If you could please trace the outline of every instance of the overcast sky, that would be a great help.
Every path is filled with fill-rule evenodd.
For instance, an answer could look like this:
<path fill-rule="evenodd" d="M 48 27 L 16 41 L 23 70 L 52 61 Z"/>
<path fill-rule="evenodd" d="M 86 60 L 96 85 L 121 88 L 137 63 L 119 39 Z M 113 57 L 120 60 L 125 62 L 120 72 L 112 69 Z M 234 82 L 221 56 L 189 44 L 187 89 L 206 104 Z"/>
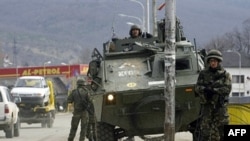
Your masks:
<path fill-rule="evenodd" d="M 233 31 L 235 27 L 241 29 L 243 21 L 244 21 L 250 18 L 250 0 L 176 0 L 176 6 L 177 16 L 179 16 L 183 24 L 185 31 L 186 36 L 188 36 L 190 40 L 196 38 L 199 44 L 205 43 L 212 39 L 224 34 L 224 33 Z"/>
<path fill-rule="evenodd" d="M 176 0 L 176 13 L 180 20 L 184 28 L 184 32 L 187 37 L 191 42 L 195 37 L 198 46 L 205 44 L 212 39 L 224 34 L 224 33 L 233 31 L 235 27 L 241 29 L 243 21 L 244 21 L 250 18 L 250 0 Z M 117 8 L 116 13 L 123 12 L 125 7 L 132 10 L 125 12 L 129 15 L 133 15 L 138 17 L 142 17 L 141 6 L 132 2 L 129 0 L 105 0 L 108 1 L 116 1 Z M 165 18 L 165 11 L 164 7 L 161 11 L 157 11 L 157 19 Z M 120 24 L 119 27 L 124 26 L 124 27 L 120 29 L 126 29 L 124 33 L 124 37 L 127 33 L 127 30 L 129 30 L 129 26 Z M 157 8 L 161 4 L 165 2 L 165 0 L 156 0 Z M 137 0 L 144 4 L 145 9 L 146 7 L 146 0 Z M 117 17 L 117 21 L 124 20 Z M 151 9 L 151 0 L 149 0 L 150 6 Z M 117 33 L 119 34 L 120 31 L 116 30 Z M 152 16 L 150 14 L 150 19 Z"/>

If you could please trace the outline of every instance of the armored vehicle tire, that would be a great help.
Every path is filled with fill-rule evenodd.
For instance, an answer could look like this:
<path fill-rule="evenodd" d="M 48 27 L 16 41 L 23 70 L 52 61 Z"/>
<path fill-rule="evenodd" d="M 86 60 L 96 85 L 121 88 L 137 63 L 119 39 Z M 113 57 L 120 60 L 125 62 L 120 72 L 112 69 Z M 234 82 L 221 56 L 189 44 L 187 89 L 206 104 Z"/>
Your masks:
<path fill-rule="evenodd" d="M 110 125 L 106 123 L 98 122 L 97 125 L 97 137 L 98 139 L 96 140 L 101 141 L 117 141 L 117 139 L 115 139 L 114 134 L 114 126 Z"/>
<path fill-rule="evenodd" d="M 148 136 L 146 136 L 140 137 L 146 141 L 163 141 L 165 137 L 164 135 L 160 135 L 158 136 L 152 136 L 154 137 Z M 194 139 L 193 141 L 195 141 Z"/>
<path fill-rule="evenodd" d="M 5 134 L 6 138 L 12 138 L 14 134 L 14 124 L 12 123 L 8 126 L 10 127 L 6 130 Z"/>
<path fill-rule="evenodd" d="M 14 136 L 17 137 L 20 135 L 20 119 L 18 117 L 16 124 L 14 124 Z"/>

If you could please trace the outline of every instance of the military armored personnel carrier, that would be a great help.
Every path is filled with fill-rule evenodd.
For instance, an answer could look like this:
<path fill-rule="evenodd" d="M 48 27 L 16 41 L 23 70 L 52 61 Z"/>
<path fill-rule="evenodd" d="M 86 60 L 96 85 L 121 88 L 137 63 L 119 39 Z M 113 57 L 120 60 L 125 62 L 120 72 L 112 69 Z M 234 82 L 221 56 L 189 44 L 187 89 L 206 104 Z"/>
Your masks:
<path fill-rule="evenodd" d="M 158 34 L 156 37 L 131 39 L 129 38 L 119 39 L 115 38 L 103 44 L 103 51 L 102 55 L 96 48 L 93 52 L 93 59 L 89 64 L 89 70 L 88 75 L 92 78 L 91 87 L 94 92 L 94 103 L 97 120 L 98 141 L 115 141 L 123 137 L 128 137 L 139 136 L 143 138 L 147 135 L 152 134 L 163 134 L 164 130 L 165 110 L 164 85 L 164 59 L 165 55 L 164 51 L 165 43 L 164 44 L 165 36 L 165 22 L 162 20 L 158 22 Z M 189 130 L 190 123 L 196 120 L 199 114 L 200 107 L 198 98 L 194 92 L 194 88 L 199 72 L 204 66 L 203 60 L 192 44 L 183 35 L 182 25 L 181 27 L 179 20 L 176 20 L 176 87 L 175 91 L 176 105 L 175 126 L 176 132 Z"/>

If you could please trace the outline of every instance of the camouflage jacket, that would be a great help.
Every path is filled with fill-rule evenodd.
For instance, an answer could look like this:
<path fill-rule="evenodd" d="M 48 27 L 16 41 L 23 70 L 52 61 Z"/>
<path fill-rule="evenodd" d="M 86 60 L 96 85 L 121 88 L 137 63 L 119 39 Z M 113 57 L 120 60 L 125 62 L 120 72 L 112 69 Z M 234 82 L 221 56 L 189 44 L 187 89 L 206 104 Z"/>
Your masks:
<path fill-rule="evenodd" d="M 228 97 L 231 91 L 232 85 L 231 75 L 225 70 L 224 69 L 224 68 L 220 66 L 214 70 L 210 68 L 209 67 L 201 71 L 198 77 L 197 84 L 196 82 L 195 92 L 198 93 L 201 99 L 201 103 L 206 103 L 208 100 L 206 96 L 210 95 L 212 97 L 216 97 L 221 96 L 225 98 L 226 97 Z M 208 88 L 209 86 L 211 90 L 212 88 L 212 93 L 207 93 L 204 88 Z M 213 100 L 213 98 L 209 99 L 211 100 L 211 99 Z M 217 102 L 218 101 L 213 101 L 215 102 Z"/>
<path fill-rule="evenodd" d="M 86 110 L 87 106 L 88 106 L 87 104 L 91 102 L 90 96 L 88 91 L 87 90 L 87 89 L 81 87 L 77 87 L 79 88 L 72 90 L 72 91 L 69 95 L 67 99 L 67 102 L 70 103 L 74 103 L 74 112 L 80 112 Z"/>

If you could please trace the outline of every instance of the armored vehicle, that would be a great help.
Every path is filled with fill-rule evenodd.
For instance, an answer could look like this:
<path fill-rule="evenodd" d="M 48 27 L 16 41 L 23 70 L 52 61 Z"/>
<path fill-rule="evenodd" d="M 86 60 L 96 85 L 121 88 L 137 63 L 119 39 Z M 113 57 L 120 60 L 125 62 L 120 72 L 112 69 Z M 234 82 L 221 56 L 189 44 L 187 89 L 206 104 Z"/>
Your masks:
<path fill-rule="evenodd" d="M 160 134 L 164 133 L 165 108 L 164 87 L 165 82 L 164 77 L 164 59 L 165 55 L 164 51 L 165 43 L 165 24 L 164 20 L 160 20 L 157 24 L 158 30 L 158 36 L 150 36 L 133 39 L 129 38 L 119 39 L 115 38 L 103 44 L 103 52 L 102 54 L 95 48 L 92 55 L 93 59 L 89 64 L 89 70 L 88 75 L 92 78 L 91 87 L 94 93 L 93 97 L 97 123 L 98 141 L 115 141 L 120 138 L 127 137 L 139 136 L 143 138 L 150 134 Z M 194 92 L 194 88 L 199 72 L 204 66 L 203 60 L 200 54 L 196 50 L 194 45 L 184 37 L 182 27 L 179 20 L 176 20 L 176 87 L 175 91 L 176 105 L 175 126 L 176 132 L 183 131 L 187 131 L 190 123 L 196 120 L 199 114 L 200 107 L 198 98 Z"/>

